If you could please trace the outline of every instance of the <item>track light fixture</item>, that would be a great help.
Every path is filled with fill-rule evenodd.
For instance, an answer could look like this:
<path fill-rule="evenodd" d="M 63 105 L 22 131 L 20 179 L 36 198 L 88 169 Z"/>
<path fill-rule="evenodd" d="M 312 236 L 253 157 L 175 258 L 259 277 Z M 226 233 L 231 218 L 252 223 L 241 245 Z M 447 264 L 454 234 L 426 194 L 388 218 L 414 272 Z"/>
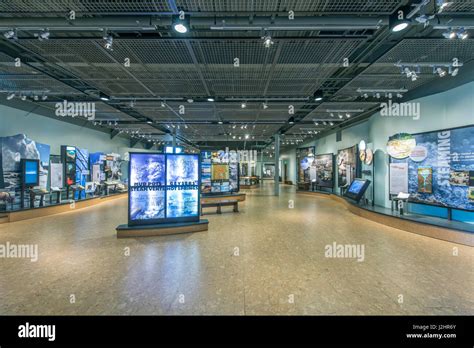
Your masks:
<path fill-rule="evenodd" d="M 106 35 L 102 38 L 105 40 L 104 47 L 108 50 L 112 51 L 113 49 L 113 38 L 111 34 L 107 34 L 109 35 Z"/>
<path fill-rule="evenodd" d="M 241 108 L 243 109 L 247 107 L 247 106 L 246 102 L 242 102 L 241 104 Z"/>
<path fill-rule="evenodd" d="M 266 48 L 270 48 L 274 43 L 270 35 L 268 34 L 262 37 L 264 46 Z"/>
<path fill-rule="evenodd" d="M 403 11 L 395 11 L 389 18 L 389 26 L 391 31 L 394 32 L 399 32 L 404 30 L 409 26 L 410 22 L 410 21 L 406 19 L 403 15 Z M 402 13 L 402 17 L 400 17 L 400 12 Z"/>
<path fill-rule="evenodd" d="M 178 15 L 174 15 L 172 18 L 172 27 L 174 31 L 180 34 L 184 34 L 188 32 L 189 31 L 190 25 L 189 16 Z"/>
<path fill-rule="evenodd" d="M 3 34 L 6 39 L 17 39 L 16 30 L 14 29 L 10 29 L 6 31 Z"/>
<path fill-rule="evenodd" d="M 48 29 L 45 29 L 39 33 L 38 34 L 38 38 L 40 41 L 47 40 L 49 39 L 50 35 L 50 33 Z"/>
<path fill-rule="evenodd" d="M 288 119 L 288 123 L 291 125 L 295 123 L 295 120 L 293 116 Z"/>
<path fill-rule="evenodd" d="M 109 101 L 110 99 L 110 97 L 104 93 L 103 92 L 99 92 L 99 98 L 103 101 Z"/>
<path fill-rule="evenodd" d="M 9 100 L 13 99 L 15 96 L 15 94 L 13 93 L 11 93 L 7 95 L 6 99 Z"/>
<path fill-rule="evenodd" d="M 317 101 L 322 101 L 323 99 L 323 91 L 321 90 L 319 90 L 314 93 L 314 100 Z"/>

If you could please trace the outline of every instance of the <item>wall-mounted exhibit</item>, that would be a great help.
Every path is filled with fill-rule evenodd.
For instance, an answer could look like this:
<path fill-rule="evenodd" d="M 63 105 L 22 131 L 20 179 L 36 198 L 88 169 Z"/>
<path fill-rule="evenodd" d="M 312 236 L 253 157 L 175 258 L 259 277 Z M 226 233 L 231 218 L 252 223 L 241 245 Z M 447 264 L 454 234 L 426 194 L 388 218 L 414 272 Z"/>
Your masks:
<path fill-rule="evenodd" d="M 223 151 L 203 151 L 201 154 L 201 192 L 206 195 L 213 194 L 225 194 L 234 193 L 239 191 L 239 161 L 237 152 L 233 151 L 229 152 Z"/>
<path fill-rule="evenodd" d="M 297 173 L 297 178 L 298 188 L 301 189 L 309 190 L 312 181 L 316 179 L 316 172 L 313 163 L 315 151 L 315 147 L 307 147 L 303 148 L 296 148 Z"/>
<path fill-rule="evenodd" d="M 390 155 L 390 194 L 396 195 L 400 192 L 410 193 L 410 202 L 474 211 L 474 202 L 470 196 L 472 188 L 469 178 L 474 174 L 474 126 L 465 127 L 413 134 L 398 134 L 390 138 L 387 145 L 387 151 Z"/>
<path fill-rule="evenodd" d="M 357 145 L 344 149 L 338 151 L 336 162 L 337 163 L 338 177 L 338 187 L 345 187 L 349 185 L 359 174 L 358 149 Z"/>

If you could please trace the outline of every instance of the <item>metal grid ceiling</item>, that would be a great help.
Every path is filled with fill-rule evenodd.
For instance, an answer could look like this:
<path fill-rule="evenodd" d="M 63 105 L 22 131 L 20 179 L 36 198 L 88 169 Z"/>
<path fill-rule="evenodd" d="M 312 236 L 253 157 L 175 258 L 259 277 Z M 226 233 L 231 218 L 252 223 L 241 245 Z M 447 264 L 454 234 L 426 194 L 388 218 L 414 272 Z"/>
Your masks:
<path fill-rule="evenodd" d="M 224 1 L 210 0 L 177 0 L 176 3 L 179 9 L 191 12 L 235 12 L 239 11 L 262 12 L 287 12 L 291 10 L 298 12 L 340 12 L 344 13 L 353 12 L 368 12 L 391 13 L 403 2 L 398 0 L 382 0 L 376 1 L 372 0 L 283 0 L 279 1 L 273 0 L 261 0 L 257 1 L 251 0 L 228 0 Z"/>
<path fill-rule="evenodd" d="M 391 13 L 404 2 L 400 0 L 283 0 L 279 1 L 270 0 L 176 0 L 177 9 L 189 12 L 286 12 L 291 10 L 297 12 L 357 13 Z M 0 11 L 10 13 L 23 13 L 42 12 L 50 14 L 56 12 L 61 12 L 65 13 L 72 9 L 78 12 L 105 13 L 114 13 L 125 12 L 130 13 L 173 12 L 172 1 L 150 0 L 32 0 L 5 0 L 0 3 Z"/>
<path fill-rule="evenodd" d="M 154 0 L 3 0 L 0 4 L 0 12 L 13 13 L 21 13 L 42 12 L 50 14 L 57 12 L 61 12 L 66 13 L 72 10 L 79 12 L 108 13 L 107 12 L 115 13 L 126 12 L 171 12 L 168 1 Z"/>

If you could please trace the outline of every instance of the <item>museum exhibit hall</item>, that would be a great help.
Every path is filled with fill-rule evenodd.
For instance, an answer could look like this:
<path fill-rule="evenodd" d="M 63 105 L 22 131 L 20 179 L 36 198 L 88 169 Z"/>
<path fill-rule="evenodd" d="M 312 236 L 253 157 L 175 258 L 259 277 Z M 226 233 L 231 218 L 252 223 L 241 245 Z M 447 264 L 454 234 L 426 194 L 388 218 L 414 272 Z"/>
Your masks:
<path fill-rule="evenodd" d="M 474 1 L 468 0 L 65 0 L 0 0 L 0 326 L 7 327 L 4 344 L 56 341 L 66 343 L 73 325 L 85 325 L 93 331 L 106 321 L 116 328 L 103 334 L 121 342 L 133 331 L 151 336 L 158 325 L 166 336 L 172 319 L 196 333 L 209 330 L 203 317 L 227 331 L 234 325 L 227 321 L 239 316 L 248 330 L 257 330 L 257 320 L 275 320 L 267 332 L 281 332 L 304 316 L 310 332 L 317 329 L 320 340 L 329 339 L 325 328 L 336 325 L 343 331 L 331 340 L 375 340 L 377 334 L 393 343 L 467 343 L 474 310 Z M 51 323 L 57 334 L 41 330 L 41 324 Z M 178 340 L 192 340 L 191 332 Z"/>

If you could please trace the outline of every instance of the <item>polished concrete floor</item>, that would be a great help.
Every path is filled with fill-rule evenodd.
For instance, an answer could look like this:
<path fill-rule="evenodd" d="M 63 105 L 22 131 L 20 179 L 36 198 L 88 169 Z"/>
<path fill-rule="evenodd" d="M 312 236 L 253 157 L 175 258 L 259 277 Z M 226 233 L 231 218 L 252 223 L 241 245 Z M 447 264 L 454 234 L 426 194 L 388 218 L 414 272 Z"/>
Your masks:
<path fill-rule="evenodd" d="M 293 315 L 388 314 L 474 314 L 474 248 L 433 239 L 387 227 L 353 215 L 339 203 L 327 198 L 297 195 L 293 187 L 283 185 L 281 197 L 272 196 L 273 185 L 267 183 L 263 188 L 249 191 L 246 202 L 241 204 L 240 213 L 225 212 L 221 215 L 207 215 L 210 231 L 191 234 L 133 239 L 116 239 L 115 226 L 126 222 L 127 200 L 122 198 L 78 211 L 37 219 L 0 225 L 0 243 L 39 244 L 39 259 L 36 263 L 26 259 L 0 259 L 0 314 L 132 314 L 136 315 L 155 314 Z M 340 244 L 364 244 L 365 258 L 363 262 L 348 258 L 325 258 L 325 245 Z M 289 200 L 294 200 L 294 208 L 289 208 Z M 458 248 L 458 256 L 453 255 L 454 247 Z"/>

